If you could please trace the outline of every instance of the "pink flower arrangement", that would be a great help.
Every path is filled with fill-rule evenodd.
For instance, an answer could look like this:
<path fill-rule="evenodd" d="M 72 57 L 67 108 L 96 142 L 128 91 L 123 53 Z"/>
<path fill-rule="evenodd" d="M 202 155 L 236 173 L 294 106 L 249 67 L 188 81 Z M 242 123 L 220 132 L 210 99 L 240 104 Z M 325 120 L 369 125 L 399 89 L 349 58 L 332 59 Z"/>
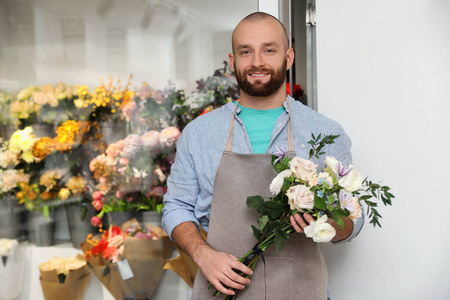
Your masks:
<path fill-rule="evenodd" d="M 165 146 L 168 147 L 172 147 L 176 142 L 181 133 L 177 127 L 175 127 L 171 126 L 173 127 L 168 127 L 162 130 L 160 134 L 160 144 Z"/>

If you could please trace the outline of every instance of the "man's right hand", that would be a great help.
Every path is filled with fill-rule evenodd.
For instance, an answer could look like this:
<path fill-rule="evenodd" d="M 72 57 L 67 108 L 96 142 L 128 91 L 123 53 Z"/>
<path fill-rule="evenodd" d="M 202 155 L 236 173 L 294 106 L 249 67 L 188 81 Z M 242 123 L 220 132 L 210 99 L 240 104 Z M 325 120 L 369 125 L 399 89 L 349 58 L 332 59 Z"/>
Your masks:
<path fill-rule="evenodd" d="M 219 291 L 227 295 L 234 295 L 234 291 L 230 289 L 244 289 L 246 285 L 250 283 L 250 279 L 241 276 L 232 270 L 234 269 L 240 271 L 248 275 L 252 275 L 253 273 L 251 269 L 240 262 L 238 260 L 235 256 L 222 252 L 217 251 L 205 244 L 199 252 L 195 260 L 202 272 L 205 278 Z"/>
<path fill-rule="evenodd" d="M 235 293 L 230 289 L 243 289 L 245 285 L 250 283 L 250 279 L 238 275 L 233 269 L 248 275 L 253 275 L 252 270 L 239 261 L 235 256 L 222 252 L 217 251 L 210 247 L 202 238 L 195 224 L 191 222 L 185 222 L 178 225 L 172 232 L 172 238 L 179 246 L 187 252 L 199 267 L 206 279 L 219 291 L 227 295 L 232 295 Z"/>

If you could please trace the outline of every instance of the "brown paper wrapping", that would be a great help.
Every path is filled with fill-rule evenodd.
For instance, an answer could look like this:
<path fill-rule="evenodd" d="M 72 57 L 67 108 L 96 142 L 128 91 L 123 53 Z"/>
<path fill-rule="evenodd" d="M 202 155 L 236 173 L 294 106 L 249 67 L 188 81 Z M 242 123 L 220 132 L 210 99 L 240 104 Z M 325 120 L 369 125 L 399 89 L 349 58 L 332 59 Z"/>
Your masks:
<path fill-rule="evenodd" d="M 168 260 L 164 266 L 164 269 L 172 270 L 180 276 L 189 286 L 193 287 L 194 282 L 198 267 L 198 266 L 186 252 L 177 246 L 176 246 L 179 256 Z M 201 227 L 201 234 L 202 238 L 206 241 L 207 233 Z"/>
<path fill-rule="evenodd" d="M 164 263 L 170 256 L 174 245 L 162 228 L 146 225 L 150 229 L 158 235 L 159 240 L 145 240 L 127 236 L 124 242 L 124 248 L 123 257 L 128 260 L 130 266 L 135 277 L 125 280 L 123 280 L 116 264 L 107 262 L 103 259 L 98 257 L 93 257 L 89 258 L 88 263 L 92 266 L 91 270 L 94 274 L 110 292 L 115 299 L 131 298 L 140 299 L 151 299 L 159 283 L 162 276 Z M 90 243 L 85 242 L 80 246 L 84 253 L 93 247 Z M 131 224 L 139 225 L 134 219 L 125 223 L 121 227 L 122 230 L 127 228 Z M 105 267 L 109 267 L 109 272 L 104 274 Z"/>
<path fill-rule="evenodd" d="M 45 300 L 58 300 L 62 299 L 67 300 L 82 300 L 84 296 L 85 290 L 89 282 L 90 278 L 90 272 L 88 267 L 89 266 L 85 265 L 78 269 L 74 270 L 70 270 L 67 275 L 64 283 L 60 283 L 56 270 L 44 271 L 40 270 L 40 281 L 44 297 Z M 83 259 L 85 258 L 81 256 Z"/>

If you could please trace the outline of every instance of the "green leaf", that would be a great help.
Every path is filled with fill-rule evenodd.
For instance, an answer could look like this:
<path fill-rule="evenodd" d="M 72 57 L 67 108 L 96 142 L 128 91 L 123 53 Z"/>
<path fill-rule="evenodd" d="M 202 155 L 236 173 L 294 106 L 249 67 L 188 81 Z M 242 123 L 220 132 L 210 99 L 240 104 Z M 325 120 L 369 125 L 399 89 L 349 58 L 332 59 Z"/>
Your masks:
<path fill-rule="evenodd" d="M 267 202 L 262 203 L 260 208 L 258 212 L 263 215 L 268 215 L 270 219 L 275 219 L 279 217 L 283 214 L 284 210 L 283 204 L 278 202 L 269 201 L 265 201 Z"/>
<path fill-rule="evenodd" d="M 283 237 L 282 234 L 281 236 L 278 232 L 275 234 L 274 243 L 276 247 L 277 251 L 281 251 L 283 249 L 284 245 L 283 241 Z"/>
<path fill-rule="evenodd" d="M 156 210 L 158 214 L 161 214 L 161 212 L 164 206 L 161 202 L 160 204 L 156 205 Z"/>
<path fill-rule="evenodd" d="M 366 200 L 372 198 L 372 196 L 370 195 L 365 195 L 358 198 L 361 200 Z"/>
<path fill-rule="evenodd" d="M 325 210 L 327 208 L 326 201 L 326 200 L 322 198 L 317 196 L 317 194 L 314 195 L 314 199 L 315 207 L 318 209 Z"/>
<path fill-rule="evenodd" d="M 255 239 L 259 241 L 259 240 L 261 236 L 261 231 L 257 229 L 254 225 L 251 225 L 252 231 L 253 229 L 253 234 L 255 238 Z"/>
<path fill-rule="evenodd" d="M 249 208 L 250 207 L 257 209 L 259 212 L 259 210 L 261 206 L 263 202 L 264 204 L 264 198 L 261 196 L 249 196 L 248 198 L 247 196 L 246 204 Z"/>
<path fill-rule="evenodd" d="M 290 182 L 290 178 L 289 177 L 285 177 L 283 182 L 282 189 L 283 191 L 287 191 L 290 187 L 291 186 Z"/>
<path fill-rule="evenodd" d="M 258 223 L 261 230 L 265 230 L 264 229 L 269 221 L 269 219 L 267 215 L 263 215 L 259 218 L 258 219 Z"/>

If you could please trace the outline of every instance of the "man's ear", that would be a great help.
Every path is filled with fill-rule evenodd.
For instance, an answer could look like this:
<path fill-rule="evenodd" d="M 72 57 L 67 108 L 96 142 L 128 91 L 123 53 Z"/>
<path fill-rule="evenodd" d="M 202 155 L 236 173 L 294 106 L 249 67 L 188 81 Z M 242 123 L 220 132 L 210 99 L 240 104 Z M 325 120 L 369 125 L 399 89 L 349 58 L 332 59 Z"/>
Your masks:
<path fill-rule="evenodd" d="M 234 65 L 235 60 L 234 59 L 234 55 L 231 53 L 229 53 L 228 56 L 230 65 L 233 71 L 234 72 L 235 72 Z"/>
<path fill-rule="evenodd" d="M 294 53 L 293 48 L 289 48 L 286 53 L 287 67 L 287 71 L 291 67 L 294 61 L 295 54 Z"/>

